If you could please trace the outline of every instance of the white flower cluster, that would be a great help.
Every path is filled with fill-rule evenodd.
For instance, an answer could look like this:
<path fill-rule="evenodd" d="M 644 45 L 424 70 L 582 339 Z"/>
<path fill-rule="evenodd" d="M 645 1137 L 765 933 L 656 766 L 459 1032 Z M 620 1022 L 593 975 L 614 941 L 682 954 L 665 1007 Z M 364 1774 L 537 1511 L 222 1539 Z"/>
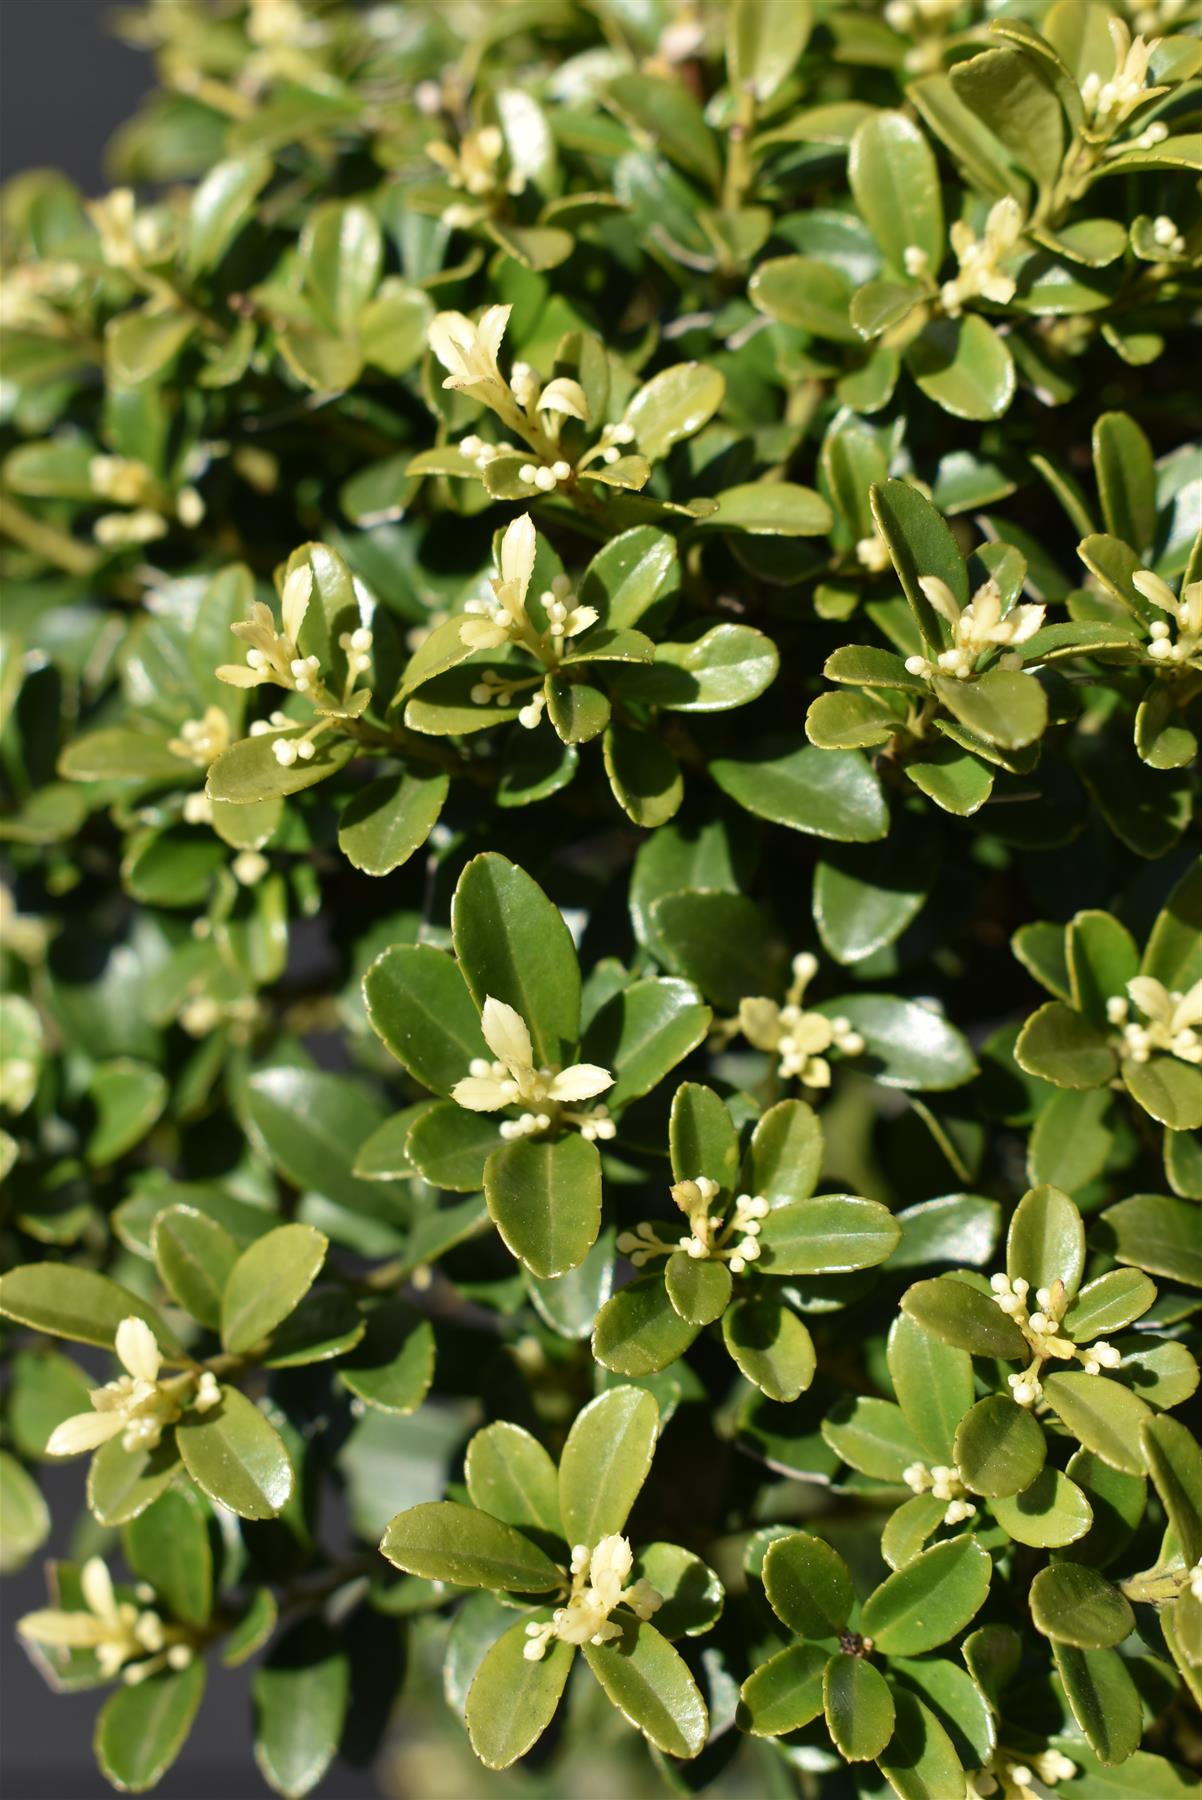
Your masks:
<path fill-rule="evenodd" d="M 547 668 L 557 667 L 566 641 L 587 630 L 599 617 L 595 608 L 576 604 L 568 577 L 559 575 L 539 597 L 547 625 L 542 629 L 528 613 L 527 598 L 537 553 L 537 538 L 530 514 L 522 514 L 507 527 L 501 543 L 499 576 L 490 579 L 494 599 L 468 601 L 460 631 L 460 640 L 472 650 L 488 650 L 512 644 L 525 650 Z M 485 671 L 470 691 L 475 704 L 508 704 L 519 690 L 535 685 L 542 677 L 510 679 L 494 671 Z M 520 722 L 530 729 L 538 724 L 545 699 L 540 693 L 519 711 Z"/>
<path fill-rule="evenodd" d="M 1186 240 L 1173 219 L 1166 215 L 1160 215 L 1153 221 L 1152 236 L 1154 242 L 1168 253 L 1175 256 L 1184 254 L 1186 247 Z"/>
<path fill-rule="evenodd" d="M 1013 1796 L 1027 1793 L 1036 1779 L 1049 1788 L 1078 1775 L 1078 1765 L 1060 1751 L 1053 1748 L 1031 1757 L 1029 1762 L 1012 1761 L 1004 1754 L 996 1755 L 987 1768 L 967 1773 L 968 1793 L 972 1800 L 991 1800 L 998 1795 Z"/>
<path fill-rule="evenodd" d="M 1160 40 L 1134 36 L 1125 21 L 1111 13 L 1107 23 L 1115 58 L 1114 71 L 1105 82 L 1098 72 L 1092 70 L 1081 84 L 1082 101 L 1093 131 L 1099 135 L 1111 135 L 1145 99 L 1161 90 L 1149 87 L 1147 79 L 1151 57 Z"/>
<path fill-rule="evenodd" d="M 610 1619 L 618 1605 L 626 1606 L 639 1620 L 648 1621 L 663 1604 L 663 1596 L 643 1578 L 627 1586 L 634 1559 L 629 1540 L 616 1534 L 601 1539 L 591 1550 L 586 1545 L 574 1545 L 571 1555 L 572 1592 L 566 1606 L 556 1609 L 549 1621 L 527 1623 L 523 1655 L 527 1661 L 540 1661 L 554 1638 L 571 1645 L 602 1644 L 622 1636 L 621 1627 Z"/>
<path fill-rule="evenodd" d="M 57 1651 L 90 1651 L 95 1655 L 101 1676 L 109 1681 L 119 1674 L 127 1684 L 134 1685 L 167 1666 L 177 1671 L 188 1666 L 193 1656 L 193 1648 L 179 1628 L 166 1626 L 156 1611 L 141 1609 L 131 1601 L 118 1602 L 107 1565 L 96 1555 L 85 1563 L 80 1573 L 80 1588 L 85 1607 L 73 1610 L 45 1608 L 26 1615 L 18 1622 L 18 1632 L 28 1640 Z M 153 1598 L 153 1590 L 142 1584 L 138 1591 L 140 1600 Z"/>
<path fill-rule="evenodd" d="M 941 675 L 965 681 L 975 676 L 980 656 L 1001 646 L 1008 650 L 1000 665 L 1007 668 L 1022 667 L 1020 649 L 1043 625 L 1046 609 L 1043 605 L 1016 604 L 1003 616 L 1000 590 L 991 576 L 979 587 L 962 610 L 947 583 L 937 576 L 920 576 L 917 584 L 932 607 L 952 627 L 953 643 L 932 660 L 919 654 L 908 657 L 904 665 L 909 673 L 929 679 Z"/>
<path fill-rule="evenodd" d="M 930 1493 L 936 1500 L 947 1503 L 942 1523 L 952 1527 L 976 1515 L 977 1507 L 966 1499 L 967 1490 L 956 1468 L 944 1465 L 934 1465 L 929 1468 L 921 1462 L 914 1462 L 903 1471 L 903 1479 L 916 1495 Z"/>
<path fill-rule="evenodd" d="M 1000 265 L 1015 248 L 1022 233 L 1023 219 L 1021 208 L 1013 196 L 1008 195 L 994 203 L 988 214 L 983 235 L 979 240 L 966 220 L 956 220 L 951 224 L 949 236 L 960 267 L 957 276 L 944 283 L 940 290 L 940 302 L 945 313 L 952 318 L 958 317 L 967 301 L 979 297 L 1004 306 L 1012 299 L 1016 290 L 1015 280 L 1002 272 Z"/>
<path fill-rule="evenodd" d="M 1141 976 L 1127 982 L 1127 997 L 1113 996 L 1106 1001 L 1107 1018 L 1120 1032 L 1117 1047 L 1122 1055 L 1138 1063 L 1146 1063 L 1154 1052 L 1163 1052 L 1197 1067 L 1202 1061 L 1202 978 L 1185 993 L 1169 990 L 1156 978 Z M 1143 1021 L 1131 1019 L 1131 1002 L 1144 1016 Z"/>
<path fill-rule="evenodd" d="M 1122 1363 L 1122 1354 L 1116 1347 L 1101 1339 L 1086 1345 L 1079 1345 L 1061 1333 L 1061 1322 L 1068 1305 L 1068 1295 L 1063 1281 L 1057 1280 L 1050 1288 L 1042 1287 L 1035 1292 L 1037 1310 L 1028 1312 L 1029 1282 L 1023 1277 L 1010 1278 L 1002 1273 L 996 1273 L 989 1279 L 994 1301 L 1021 1329 L 1031 1350 L 1032 1360 L 1024 1371 L 1007 1376 L 1012 1398 L 1019 1406 L 1032 1407 L 1043 1397 L 1039 1374 L 1044 1361 L 1080 1359 L 1086 1374 L 1097 1375 L 1104 1368 L 1115 1368 Z"/>
<path fill-rule="evenodd" d="M 1164 580 L 1153 571 L 1145 569 L 1133 573 L 1132 583 L 1145 599 L 1168 614 L 1177 627 L 1177 639 L 1173 642 L 1171 625 L 1159 619 L 1150 626 L 1149 657 L 1161 664 L 1201 666 L 1202 662 L 1202 579 L 1186 584 L 1179 599 Z"/>
<path fill-rule="evenodd" d="M 633 1232 L 624 1232 L 617 1238 L 617 1247 L 638 1269 L 654 1256 L 675 1254 L 679 1250 L 695 1260 L 725 1261 L 733 1274 L 740 1274 L 760 1256 L 759 1233 L 771 1206 L 764 1197 L 742 1194 L 735 1197 L 732 1211 L 709 1211 L 720 1191 L 719 1184 L 705 1176 L 679 1181 L 671 1189 L 672 1198 L 688 1220 L 689 1232 L 672 1241 L 660 1237 L 653 1223 L 641 1222 Z"/>
<path fill-rule="evenodd" d="M 818 971 L 818 962 L 813 953 L 803 952 L 793 957 L 793 979 L 783 1006 L 765 997 L 745 998 L 739 1005 L 738 1028 L 754 1047 L 777 1055 L 779 1075 L 784 1079 L 798 1078 L 806 1087 L 825 1088 L 831 1084 L 831 1069 L 825 1053 L 832 1048 L 851 1058 L 864 1052 L 864 1040 L 844 1015 L 831 1016 L 802 1008 L 805 989 Z"/>
<path fill-rule="evenodd" d="M 535 1065 L 528 1027 L 514 1008 L 490 996 L 485 1001 L 481 1017 L 482 1033 L 495 1059 L 476 1058 L 471 1061 L 468 1075 L 454 1086 L 450 1097 L 467 1110 L 490 1113 L 519 1103 L 524 1109 L 518 1118 L 501 1122 L 501 1136 L 509 1140 L 567 1124 L 579 1130 L 589 1141 L 614 1138 L 616 1127 L 603 1105 L 583 1113 L 575 1110 L 575 1103 L 593 1098 L 613 1085 L 612 1073 L 594 1064 L 575 1064 L 557 1073 Z"/>
<path fill-rule="evenodd" d="M 116 1327 L 114 1350 L 128 1373 L 90 1393 L 93 1411 L 64 1419 L 52 1432 L 45 1448 L 49 1456 L 70 1456 L 93 1450 L 109 1439 L 120 1436 L 125 1450 L 152 1449 L 158 1445 L 163 1429 L 181 1418 L 186 1391 L 192 1387 L 191 1405 L 202 1413 L 219 1404 L 222 1396 L 215 1378 L 209 1370 L 197 1375 L 189 1372 L 165 1382 L 159 1380 L 162 1356 L 151 1328 L 141 1319 L 131 1315 Z"/>
<path fill-rule="evenodd" d="M 183 721 L 178 736 L 168 743 L 169 750 L 200 768 L 206 768 L 229 746 L 231 739 L 229 719 L 222 707 L 209 705 L 202 718 Z"/>

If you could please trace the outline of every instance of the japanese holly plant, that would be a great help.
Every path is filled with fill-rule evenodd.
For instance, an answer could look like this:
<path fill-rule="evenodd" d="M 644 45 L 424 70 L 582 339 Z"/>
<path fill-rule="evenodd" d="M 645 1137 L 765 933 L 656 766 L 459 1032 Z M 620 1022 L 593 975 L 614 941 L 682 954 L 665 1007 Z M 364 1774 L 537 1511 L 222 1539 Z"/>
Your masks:
<path fill-rule="evenodd" d="M 1202 1688 L 1202 1452 L 1195 1437 L 1202 1271 L 1202 904 L 1198 788 L 1202 703 L 1202 461 L 1192 387 L 1202 262 L 1202 37 L 1179 0 L 533 0 L 529 1 L 129 0 L 113 25 L 152 62 L 154 89 L 112 141 L 111 186 L 18 170 L 0 200 L 0 1568 L 12 1582 L 13 1717 L 40 1717 L 22 1683 L 97 1692 L 96 1763 L 120 1792 L 203 1785 L 218 1669 L 248 1738 L 222 1749 L 234 1786 L 338 1796 L 356 1762 L 383 1795 L 712 1794 L 716 1800 L 1190 1800 Z"/>

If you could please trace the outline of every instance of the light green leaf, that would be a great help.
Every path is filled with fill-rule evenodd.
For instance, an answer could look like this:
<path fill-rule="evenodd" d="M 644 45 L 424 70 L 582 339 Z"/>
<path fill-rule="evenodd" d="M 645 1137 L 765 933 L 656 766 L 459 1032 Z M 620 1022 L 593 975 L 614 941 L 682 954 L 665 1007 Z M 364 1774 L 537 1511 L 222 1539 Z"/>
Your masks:
<path fill-rule="evenodd" d="M 1032 1414 L 1004 1395 L 991 1395 L 977 1402 L 962 1418 L 955 1436 L 953 1461 L 969 1491 L 994 1498 L 1018 1494 L 1027 1489 L 1040 1473 L 1048 1450 L 1042 1428 Z"/>
<path fill-rule="evenodd" d="M 622 1638 L 598 1645 L 584 1644 L 583 1655 L 606 1694 L 625 1718 L 664 1754 L 682 1758 L 696 1757 L 705 1744 L 710 1722 L 705 1703 L 688 1667 L 670 1643 L 652 1625 L 621 1613 L 612 1621 L 622 1626 Z"/>
<path fill-rule="evenodd" d="M 568 1542 L 593 1545 L 605 1536 L 621 1532 L 650 1468 L 659 1428 L 659 1409 L 653 1396 L 645 1390 L 621 1385 L 606 1391 L 577 1414 L 560 1459 L 559 1508 Z"/>
<path fill-rule="evenodd" d="M 222 1298 L 221 1329 L 223 1346 L 233 1354 L 243 1354 L 265 1340 L 297 1307 L 321 1269 L 328 1247 L 328 1239 L 309 1225 L 289 1224 L 272 1230 L 244 1250 L 230 1272 Z"/>
<path fill-rule="evenodd" d="M 255 1715 L 255 1759 L 263 1778 L 274 1791 L 292 1800 L 308 1793 L 321 1780 L 338 1747 L 350 1695 L 350 1660 L 340 1638 L 320 1619 L 307 1617 L 292 1627 L 277 1641 L 251 1680 Z"/>
<path fill-rule="evenodd" d="M 1041 1376 L 1045 1398 L 1069 1430 L 1085 1448 L 1093 1451 L 1112 1467 L 1130 1474 L 1142 1474 L 1145 1466 L 1140 1439 L 1141 1428 L 1151 1415 L 1147 1404 L 1127 1387 L 1102 1375 L 1059 1371 Z"/>
<path fill-rule="evenodd" d="M 935 1545 L 886 1578 L 862 1606 L 861 1629 L 873 1637 L 876 1649 L 885 1655 L 915 1656 L 949 1640 L 965 1627 L 984 1603 L 990 1584 L 993 1563 L 973 1537 L 967 1536 Z"/>
<path fill-rule="evenodd" d="M 380 1546 L 383 1555 L 405 1573 L 464 1586 L 535 1593 L 555 1589 L 563 1579 L 562 1572 L 530 1539 L 510 1525 L 456 1501 L 422 1503 L 398 1514 L 387 1527 Z"/>
<path fill-rule="evenodd" d="M 837 1636 L 847 1623 L 855 1598 L 849 1571 L 842 1557 L 824 1540 L 807 1532 L 797 1532 L 772 1542 L 764 1559 L 762 1573 L 765 1592 L 774 1612 L 788 1628 L 803 1636 L 824 1639 Z"/>
<path fill-rule="evenodd" d="M 95 1754 L 101 1770 L 113 1785 L 127 1792 L 144 1792 L 154 1787 L 180 1754 L 203 1697 L 206 1681 L 206 1664 L 199 1656 L 181 1671 L 165 1670 L 134 1686 L 122 1685 L 108 1698 L 97 1719 L 94 1737 Z"/>
<path fill-rule="evenodd" d="M 579 1036 L 580 978 L 575 949 L 561 913 L 526 872 L 499 854 L 485 853 L 468 863 L 459 879 L 452 902 L 452 933 L 461 971 L 478 1008 L 491 996 L 515 1008 L 524 1020 L 531 1035 L 536 1061 L 559 1069 L 570 1060 Z"/>
<path fill-rule="evenodd" d="M 501 1635 L 482 1658 L 466 1697 L 465 1717 L 472 1747 L 485 1767 L 496 1770 L 505 1769 L 527 1753 L 549 1725 L 557 1707 L 574 1660 L 574 1647 L 553 1638 L 538 1661 L 527 1660 L 522 1652 L 530 1640 L 521 1619 Z"/>
<path fill-rule="evenodd" d="M 714 758 L 709 772 L 719 787 L 751 814 L 805 833 L 842 842 L 873 842 L 887 835 L 888 813 L 880 783 L 867 761 L 856 751 L 822 751 L 804 741 L 779 739 L 766 741 L 738 758 Z"/>
<path fill-rule="evenodd" d="M 852 1195 L 817 1196 L 775 1207 L 763 1222 L 759 1240 L 764 1271 L 773 1275 L 833 1274 L 871 1267 L 886 1260 L 901 1236 L 896 1220 L 880 1203 Z"/>
<path fill-rule="evenodd" d="M 892 269 L 899 274 L 906 271 L 906 250 L 911 247 L 923 252 L 933 275 L 938 271 L 943 257 L 944 231 L 941 192 L 936 162 L 927 140 L 915 124 L 901 112 L 875 112 L 859 126 L 852 141 L 847 176 L 858 208 Z"/>
<path fill-rule="evenodd" d="M 261 1411 L 235 1388 L 222 1386 L 220 1406 L 203 1413 L 190 1412 L 176 1427 L 176 1440 L 187 1471 L 208 1496 L 247 1520 L 277 1517 L 291 1497 L 295 1483 L 293 1468 L 283 1440 Z"/>
<path fill-rule="evenodd" d="M 485 1192 L 490 1214 L 509 1250 L 539 1278 L 559 1276 L 578 1266 L 597 1237 L 601 1219 L 601 1165 L 595 1145 L 574 1134 L 554 1141 L 520 1138 L 504 1144 L 490 1156 L 485 1172 Z"/>
<path fill-rule="evenodd" d="M 558 1476 L 554 1463 L 542 1445 L 522 1427 L 506 1422 L 496 1422 L 477 1432 L 469 1442 L 465 1462 L 465 1478 L 472 1505 L 507 1524 L 563 1536 L 558 1497 Z"/>
<path fill-rule="evenodd" d="M 880 1671 L 871 1663 L 854 1655 L 836 1654 L 827 1662 L 823 1682 L 824 1713 L 833 1741 L 843 1757 L 850 1762 L 869 1760 L 879 1755 L 892 1737 L 895 1724 L 895 1709 L 891 1691 Z"/>
<path fill-rule="evenodd" d="M 783 1403 L 794 1401 L 810 1386 L 816 1367 L 816 1356 L 809 1330 L 782 1301 L 762 1297 L 753 1299 L 740 1299 L 722 1314 L 723 1339 L 740 1372 L 770 1400 Z"/>

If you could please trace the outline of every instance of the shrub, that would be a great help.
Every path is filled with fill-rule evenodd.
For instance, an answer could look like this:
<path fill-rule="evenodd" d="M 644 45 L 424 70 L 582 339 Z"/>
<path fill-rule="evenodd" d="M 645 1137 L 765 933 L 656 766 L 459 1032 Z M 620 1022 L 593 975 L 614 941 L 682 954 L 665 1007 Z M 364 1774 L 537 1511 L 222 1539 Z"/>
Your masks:
<path fill-rule="evenodd" d="M 114 1786 L 151 1788 L 182 1748 L 213 1663 L 248 1662 L 260 1773 L 282 1795 L 314 1788 L 338 1748 L 371 1757 L 401 1694 L 404 1791 L 573 1793 L 600 1759 L 614 1791 L 788 1796 L 1187 1795 L 1202 1685 L 1202 1451 L 1175 1413 L 1194 1394 L 1202 1177 L 1202 869 L 1189 838 L 1202 681 L 1202 477 L 1185 380 L 1199 259 L 1199 36 L 1178 4 L 740 1 L 520 0 L 504 6 L 154 0 L 119 21 L 156 59 L 162 86 L 115 140 L 115 189 L 89 202 L 53 172 L 18 176 L 5 193 L 4 896 L 4 1567 L 21 1567 L 51 1532 L 38 1466 L 89 1453 L 86 1526 L 17 1632 L 56 1688 L 107 1686 L 95 1751 Z M 533 1787 L 490 1775 L 530 1753 Z"/>

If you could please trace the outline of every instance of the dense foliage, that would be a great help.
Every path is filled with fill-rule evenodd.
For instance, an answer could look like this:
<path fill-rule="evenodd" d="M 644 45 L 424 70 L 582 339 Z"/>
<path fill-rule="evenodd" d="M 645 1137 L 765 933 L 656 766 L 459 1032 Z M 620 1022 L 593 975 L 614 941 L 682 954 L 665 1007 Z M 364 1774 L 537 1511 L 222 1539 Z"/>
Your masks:
<path fill-rule="evenodd" d="M 1202 475 L 1188 389 L 1201 241 L 1202 42 L 1178 0 L 1121 8 L 1086 0 L 407 0 L 148 0 L 117 23 L 155 56 L 162 86 L 113 145 L 114 190 L 87 201 L 56 173 L 20 175 L 4 194 L 3 783 L 3 1568 L 22 1567 L 50 1537 L 41 1466 L 90 1454 L 82 1518 L 62 1521 L 46 1606 L 13 1623 L 54 1687 L 106 1685 L 95 1752 L 116 1787 L 151 1788 L 181 1750 L 214 1663 L 247 1663 L 259 1771 L 284 1796 L 314 1788 L 337 1752 L 372 1758 L 401 1703 L 387 1779 L 411 1793 L 619 1792 L 848 1800 L 1192 1795 L 1202 1735 L 1202 1452 L 1187 1427 L 1202 1271 L 1202 868 L 1190 839 L 1202 687 Z"/>

